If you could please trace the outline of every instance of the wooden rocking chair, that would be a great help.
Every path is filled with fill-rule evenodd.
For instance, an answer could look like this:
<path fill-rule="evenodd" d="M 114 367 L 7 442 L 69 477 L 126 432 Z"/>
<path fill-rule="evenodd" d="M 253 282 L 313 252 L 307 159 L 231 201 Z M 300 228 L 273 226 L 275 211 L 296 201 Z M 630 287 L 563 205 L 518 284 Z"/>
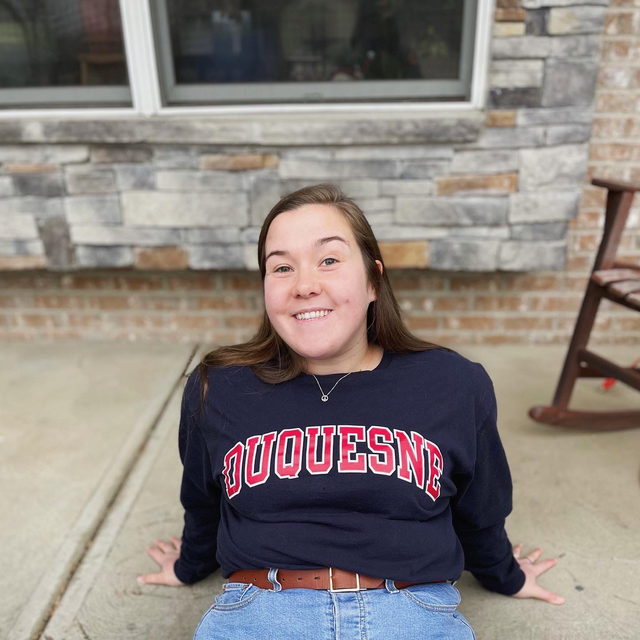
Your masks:
<path fill-rule="evenodd" d="M 615 257 L 635 193 L 640 190 L 640 184 L 634 184 L 593 178 L 592 184 L 608 189 L 604 232 L 581 306 L 565 361 L 551 406 L 534 406 L 529 411 L 530 417 L 539 422 L 551 425 L 595 431 L 608 431 L 640 427 L 640 411 L 568 411 L 569 402 L 577 377 L 615 378 L 640 392 L 640 369 L 622 367 L 586 349 L 600 301 L 605 298 L 636 311 L 640 311 L 640 266 L 616 261 Z"/>

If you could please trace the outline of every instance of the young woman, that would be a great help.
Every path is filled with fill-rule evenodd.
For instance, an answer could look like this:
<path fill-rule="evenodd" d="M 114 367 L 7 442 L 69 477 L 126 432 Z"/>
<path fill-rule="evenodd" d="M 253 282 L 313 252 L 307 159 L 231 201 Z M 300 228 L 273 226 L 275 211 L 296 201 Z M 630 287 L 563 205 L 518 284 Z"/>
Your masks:
<path fill-rule="evenodd" d="M 148 551 L 162 571 L 139 577 L 140 582 L 178 586 L 198 582 L 221 566 L 222 577 L 230 579 L 198 625 L 193 640 L 241 638 L 291 640 L 406 638 L 476 638 L 468 622 L 457 610 L 461 596 L 454 583 L 467 568 L 486 589 L 519 598 L 537 598 L 560 605 L 564 599 L 536 584 L 536 578 L 556 564 L 555 558 L 536 563 L 542 552 L 539 548 L 520 559 L 521 544 L 512 548 L 504 527 L 512 506 L 512 478 L 497 428 L 497 408 L 493 384 L 484 368 L 450 349 L 417 339 L 405 327 L 374 235 L 362 211 L 334 185 L 322 184 L 301 189 L 281 199 L 265 219 L 257 245 L 264 290 L 264 314 L 261 327 L 249 342 L 212 350 L 188 377 L 183 396 L 178 446 L 184 467 L 180 497 L 186 512 L 182 539 L 158 540 Z"/>

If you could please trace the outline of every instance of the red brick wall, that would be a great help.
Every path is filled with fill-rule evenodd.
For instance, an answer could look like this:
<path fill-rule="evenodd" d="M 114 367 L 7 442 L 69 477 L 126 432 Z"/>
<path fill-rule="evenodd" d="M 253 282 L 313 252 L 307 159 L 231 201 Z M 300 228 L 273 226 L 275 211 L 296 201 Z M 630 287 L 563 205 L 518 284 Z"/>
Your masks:
<path fill-rule="evenodd" d="M 262 289 L 259 274 L 255 272 L 165 273 L 110 272 L 64 274 L 46 273 L 0 273 L 0 340 L 53 339 L 77 339 L 100 340 L 234 343 L 248 339 L 255 330 L 262 312 Z M 418 336 L 444 344 L 467 343 L 565 343 L 572 332 L 587 276 L 579 273 L 434 275 L 418 270 L 390 270 L 389 275 L 407 324 Z M 640 317 L 605 301 L 592 336 L 593 343 L 640 343 Z"/>

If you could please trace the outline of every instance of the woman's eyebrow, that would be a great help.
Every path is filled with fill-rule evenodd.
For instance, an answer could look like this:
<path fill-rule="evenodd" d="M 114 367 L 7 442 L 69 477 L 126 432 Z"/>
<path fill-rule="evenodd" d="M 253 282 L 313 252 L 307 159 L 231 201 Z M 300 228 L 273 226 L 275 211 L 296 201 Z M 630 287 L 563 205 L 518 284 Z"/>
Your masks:
<path fill-rule="evenodd" d="M 350 242 L 341 236 L 337 235 L 332 236 L 324 237 L 317 240 L 314 244 L 314 248 L 317 248 L 329 242 L 336 240 L 340 241 L 344 243 L 350 247 Z M 266 255 L 265 262 L 273 255 L 290 255 L 290 252 L 285 250 L 275 250 Z"/>

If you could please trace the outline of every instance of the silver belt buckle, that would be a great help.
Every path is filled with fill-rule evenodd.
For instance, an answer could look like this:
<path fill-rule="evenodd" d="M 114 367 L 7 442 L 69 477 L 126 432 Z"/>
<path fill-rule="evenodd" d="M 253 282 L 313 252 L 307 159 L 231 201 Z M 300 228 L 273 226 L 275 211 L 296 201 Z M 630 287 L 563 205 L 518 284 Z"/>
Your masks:
<path fill-rule="evenodd" d="M 360 574 L 356 573 L 356 588 L 333 588 L 333 584 L 332 567 L 329 567 L 329 580 L 330 584 L 329 591 L 332 592 L 349 592 L 362 590 L 366 590 L 368 588 L 362 588 L 361 590 L 360 583 L 359 575 Z"/>

